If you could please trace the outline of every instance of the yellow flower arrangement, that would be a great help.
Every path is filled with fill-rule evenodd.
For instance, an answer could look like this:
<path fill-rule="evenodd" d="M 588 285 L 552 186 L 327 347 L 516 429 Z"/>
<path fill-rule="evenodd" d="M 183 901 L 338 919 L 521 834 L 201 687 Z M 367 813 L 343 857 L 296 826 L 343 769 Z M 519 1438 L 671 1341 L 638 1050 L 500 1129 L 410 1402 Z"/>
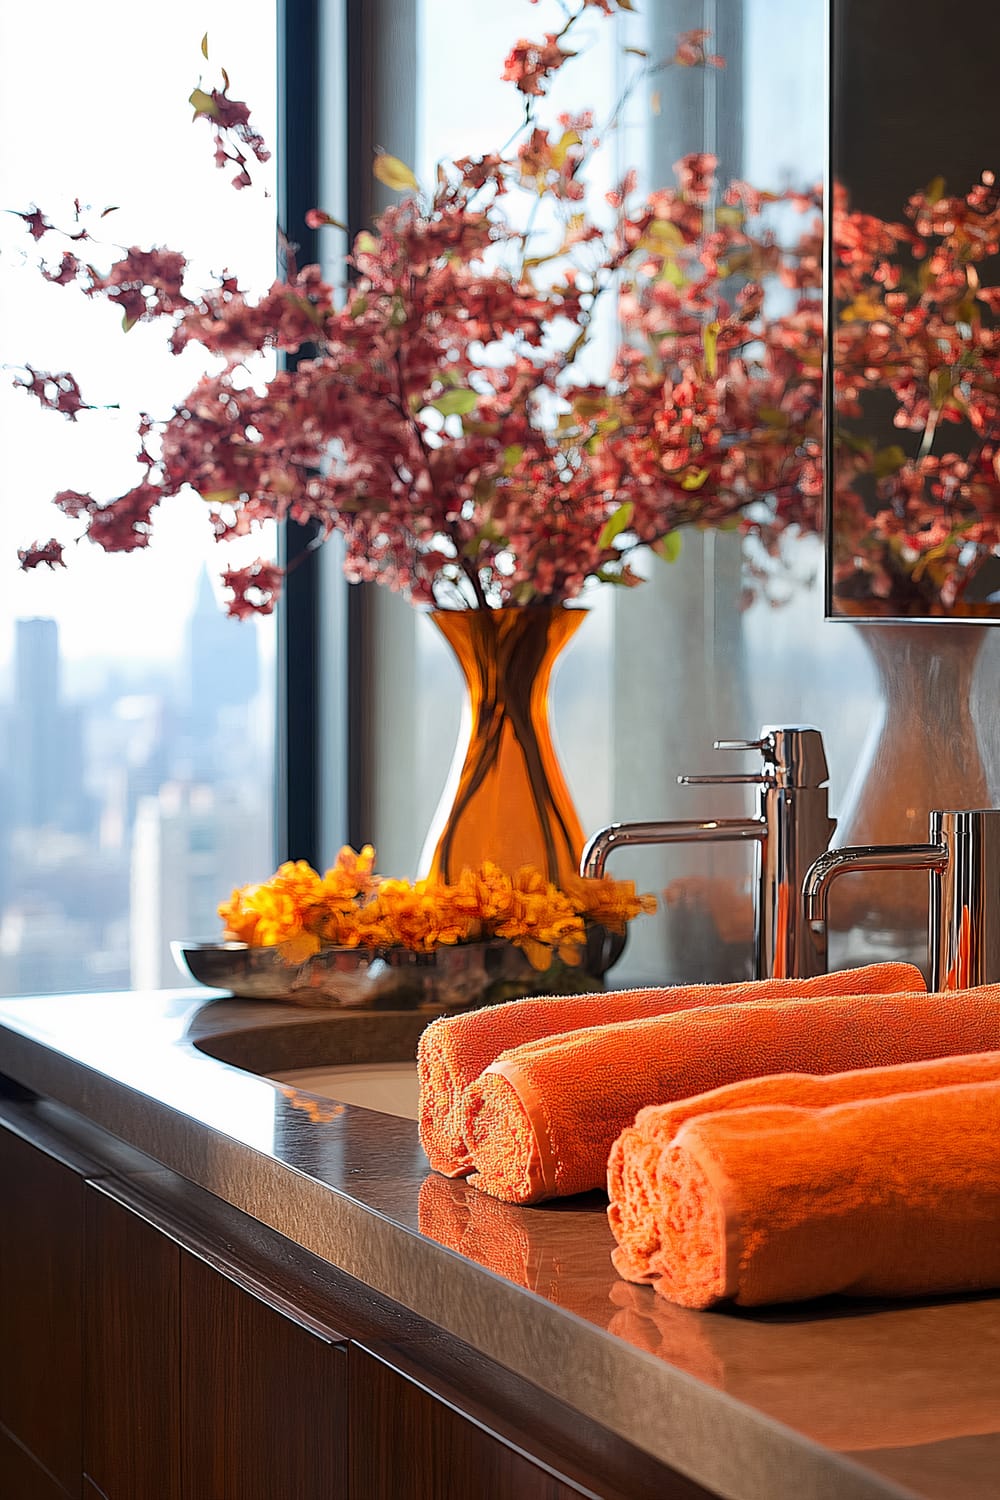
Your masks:
<path fill-rule="evenodd" d="M 629 919 L 656 908 L 653 896 L 636 894 L 633 881 L 576 879 L 569 891 L 556 888 L 537 870 L 526 866 L 510 876 L 488 861 L 477 870 L 465 869 L 454 885 L 434 878 L 412 882 L 375 875 L 375 850 L 368 844 L 359 852 L 343 847 L 334 865 L 321 876 L 305 861 L 285 862 L 268 881 L 236 889 L 218 908 L 227 939 L 278 949 L 289 963 L 301 963 L 324 948 L 341 947 L 375 950 L 398 948 L 425 954 L 441 947 L 496 938 L 508 940 L 522 949 L 534 968 L 544 972 L 556 958 L 574 967 L 583 960 L 588 925 L 600 925 L 622 934 Z"/>

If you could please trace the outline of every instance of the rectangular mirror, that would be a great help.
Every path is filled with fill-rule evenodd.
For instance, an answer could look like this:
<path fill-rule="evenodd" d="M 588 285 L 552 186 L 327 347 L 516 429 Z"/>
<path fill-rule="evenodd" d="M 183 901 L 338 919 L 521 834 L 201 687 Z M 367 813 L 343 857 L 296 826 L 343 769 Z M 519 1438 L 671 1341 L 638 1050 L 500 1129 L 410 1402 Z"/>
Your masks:
<path fill-rule="evenodd" d="M 1000 618 L 1000 186 L 1000 137 L 996 109 L 996 60 L 1000 46 L 1000 3 L 978 0 L 944 11 L 938 0 L 830 0 L 830 198 L 827 233 L 829 338 L 826 386 L 827 616 L 856 618 Z"/>

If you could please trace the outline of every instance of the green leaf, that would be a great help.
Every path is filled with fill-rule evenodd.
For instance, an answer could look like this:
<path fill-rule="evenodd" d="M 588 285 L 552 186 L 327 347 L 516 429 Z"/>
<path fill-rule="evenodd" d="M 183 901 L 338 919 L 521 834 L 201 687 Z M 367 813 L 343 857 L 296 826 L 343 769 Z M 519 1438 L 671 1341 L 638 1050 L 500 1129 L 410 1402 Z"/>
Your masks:
<path fill-rule="evenodd" d="M 445 393 L 428 404 L 446 417 L 454 415 L 461 416 L 471 412 L 476 407 L 478 399 L 476 392 L 467 388 L 456 388 Z"/>
<path fill-rule="evenodd" d="M 712 321 L 703 328 L 703 343 L 707 373 L 710 378 L 714 378 L 717 371 L 717 347 L 720 325 L 718 321 Z"/>
<path fill-rule="evenodd" d="M 874 475 L 878 478 L 884 478 L 899 471 L 906 464 L 907 456 L 903 448 L 897 444 L 879 450 L 875 453 L 872 467 Z"/>
<path fill-rule="evenodd" d="M 761 406 L 760 415 L 768 427 L 786 431 L 790 424 L 790 417 L 778 408 Z"/>
<path fill-rule="evenodd" d="M 127 313 L 122 316 L 122 327 L 124 332 L 127 333 L 133 328 L 140 319 L 137 317 L 130 317 Z"/>
<path fill-rule="evenodd" d="M 952 391 L 954 384 L 954 379 L 950 367 L 941 366 L 934 371 L 930 380 L 930 388 L 933 405 L 937 407 L 942 406 Z"/>
<path fill-rule="evenodd" d="M 524 447 L 520 444 L 511 444 L 504 449 L 503 458 L 504 473 L 510 473 L 520 462 L 524 453 Z"/>
<path fill-rule="evenodd" d="M 189 98 L 189 103 L 193 106 L 195 119 L 202 117 L 216 120 L 220 117 L 218 107 L 210 94 L 199 88 L 195 88 Z"/>
<path fill-rule="evenodd" d="M 397 293 L 392 300 L 389 322 L 392 327 L 397 328 L 405 325 L 407 318 L 407 314 L 406 307 L 401 297 Z"/>
<path fill-rule="evenodd" d="M 609 518 L 602 529 L 598 539 L 598 546 L 601 551 L 611 547 L 616 538 L 627 529 L 631 522 L 634 512 L 634 502 L 624 502 Z"/>
<path fill-rule="evenodd" d="M 362 315 L 367 309 L 368 305 L 368 298 L 366 294 L 361 294 L 353 300 L 349 308 L 349 315 L 352 319 L 356 319 Z"/>
<path fill-rule="evenodd" d="M 946 182 L 943 176 L 937 176 L 930 182 L 925 190 L 925 196 L 929 205 L 934 205 L 940 201 L 945 195 L 946 189 Z"/>
<path fill-rule="evenodd" d="M 363 231 L 356 236 L 355 245 L 355 249 L 357 253 L 364 254 L 373 254 L 377 252 L 378 248 L 378 242 L 373 234 L 367 231 Z"/>
<path fill-rule="evenodd" d="M 397 158 L 384 152 L 377 152 L 373 168 L 376 179 L 394 191 L 418 190 L 420 185 L 412 170 Z"/>
<path fill-rule="evenodd" d="M 207 61 L 209 55 L 208 48 L 208 34 L 206 31 L 201 41 L 201 52 Z"/>
<path fill-rule="evenodd" d="M 710 471 L 707 467 L 698 470 L 688 471 L 681 480 L 681 486 L 685 491 L 692 492 L 701 489 L 709 477 Z"/>
<path fill-rule="evenodd" d="M 680 555 L 682 544 L 681 536 L 679 531 L 670 531 L 650 545 L 651 550 L 665 562 L 672 563 L 676 561 Z"/>

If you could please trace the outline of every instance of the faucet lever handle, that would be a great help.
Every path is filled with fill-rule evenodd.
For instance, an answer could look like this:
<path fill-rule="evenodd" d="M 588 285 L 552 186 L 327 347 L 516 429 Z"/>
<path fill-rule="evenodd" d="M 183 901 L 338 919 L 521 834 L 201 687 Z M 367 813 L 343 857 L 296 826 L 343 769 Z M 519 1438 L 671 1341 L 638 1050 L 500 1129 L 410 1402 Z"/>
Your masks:
<path fill-rule="evenodd" d="M 749 751 L 754 750 L 765 751 L 769 742 L 769 736 L 755 740 L 743 739 L 716 739 L 713 743 L 713 748 L 717 750 L 734 751 Z"/>
<path fill-rule="evenodd" d="M 745 784 L 753 784 L 774 785 L 774 776 L 762 773 L 735 773 L 731 774 L 698 774 L 678 775 L 677 783 L 681 785 Z"/>

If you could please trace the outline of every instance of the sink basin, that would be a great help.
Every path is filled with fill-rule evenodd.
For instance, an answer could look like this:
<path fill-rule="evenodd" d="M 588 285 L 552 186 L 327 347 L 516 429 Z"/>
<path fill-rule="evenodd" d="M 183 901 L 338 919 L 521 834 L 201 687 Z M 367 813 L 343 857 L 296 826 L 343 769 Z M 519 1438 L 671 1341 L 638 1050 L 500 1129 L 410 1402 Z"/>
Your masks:
<path fill-rule="evenodd" d="M 418 1084 L 415 1058 L 418 1036 L 434 1017 L 414 1011 L 332 1010 L 322 1013 L 283 1004 L 232 1000 L 206 1004 L 189 1026 L 188 1037 L 197 1049 L 239 1068 L 323 1098 L 405 1118 L 418 1118 Z"/>
<path fill-rule="evenodd" d="M 271 1079 L 341 1103 L 357 1105 L 380 1112 L 413 1119 L 418 1119 L 418 1079 L 415 1061 L 392 1062 L 312 1067 L 270 1072 L 266 1075 Z"/>

